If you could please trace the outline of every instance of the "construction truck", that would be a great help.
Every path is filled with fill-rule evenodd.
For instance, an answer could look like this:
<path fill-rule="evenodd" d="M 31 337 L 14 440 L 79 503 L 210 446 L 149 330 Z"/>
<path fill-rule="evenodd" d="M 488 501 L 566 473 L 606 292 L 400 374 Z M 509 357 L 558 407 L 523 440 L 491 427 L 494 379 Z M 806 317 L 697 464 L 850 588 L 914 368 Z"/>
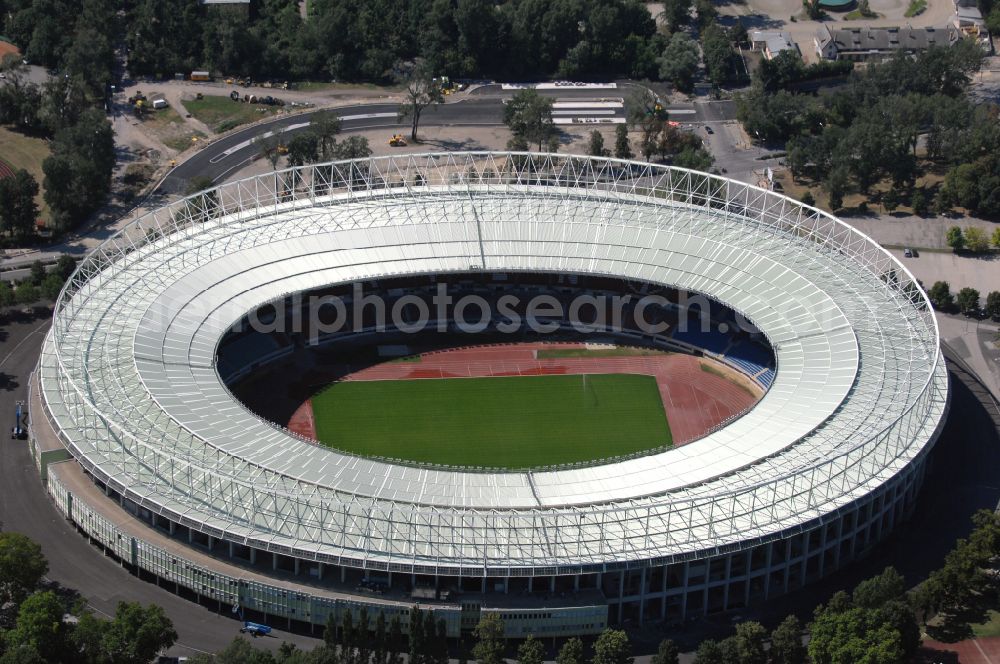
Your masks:
<path fill-rule="evenodd" d="M 388 141 L 389 146 L 394 147 L 403 147 L 407 146 L 407 142 L 402 134 L 394 134 Z"/>

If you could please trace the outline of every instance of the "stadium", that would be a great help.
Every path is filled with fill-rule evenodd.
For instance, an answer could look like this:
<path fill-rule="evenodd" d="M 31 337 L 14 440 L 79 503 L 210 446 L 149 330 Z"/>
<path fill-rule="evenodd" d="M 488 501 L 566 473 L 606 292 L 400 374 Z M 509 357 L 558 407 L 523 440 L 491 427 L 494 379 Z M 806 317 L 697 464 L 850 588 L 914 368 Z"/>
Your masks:
<path fill-rule="evenodd" d="M 402 617 L 416 604 L 445 620 L 450 638 L 471 631 L 485 611 L 501 613 L 508 637 L 591 635 L 609 625 L 668 624 L 766 601 L 819 579 L 866 554 L 912 511 L 928 455 L 948 414 L 948 383 L 933 311 L 913 275 L 874 242 L 826 213 L 745 183 L 683 169 L 601 158 L 517 153 L 461 152 L 359 160 L 289 169 L 219 186 L 139 217 L 86 258 L 61 294 L 31 387 L 31 444 L 43 480 L 58 509 L 78 530 L 136 574 L 222 612 L 237 606 L 267 622 L 308 631 L 347 611 Z M 671 383 L 649 378 L 657 361 L 724 407 L 690 424 L 670 406 Z M 576 319 L 556 305 L 589 295 L 629 301 L 618 314 L 650 313 L 644 324 L 598 324 L 600 305 Z M 459 300 L 480 297 L 473 326 L 462 326 L 458 309 L 429 306 L 440 288 Z M 548 298 L 544 316 L 523 301 L 500 316 L 492 312 L 504 294 Z M 354 308 L 377 295 L 393 322 L 380 321 L 378 306 Z M 739 383 L 743 401 L 719 397 L 725 386 Z M 481 362 L 489 348 L 523 354 Z M 406 330 L 422 319 L 435 333 Z"/>

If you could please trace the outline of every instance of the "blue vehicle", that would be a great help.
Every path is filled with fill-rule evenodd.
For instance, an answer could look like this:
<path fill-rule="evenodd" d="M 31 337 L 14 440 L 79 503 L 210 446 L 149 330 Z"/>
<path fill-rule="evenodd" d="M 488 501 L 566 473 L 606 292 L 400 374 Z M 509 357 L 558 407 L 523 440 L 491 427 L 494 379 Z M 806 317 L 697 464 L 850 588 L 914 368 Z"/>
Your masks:
<path fill-rule="evenodd" d="M 11 438 L 15 440 L 23 440 L 27 439 L 27 431 L 23 424 L 23 414 L 22 409 L 23 403 L 19 402 L 17 405 L 15 416 L 15 423 L 11 430 Z"/>
<path fill-rule="evenodd" d="M 249 621 L 245 621 L 242 628 L 240 630 L 241 633 L 250 633 L 254 638 L 268 634 L 273 630 L 269 626 Z"/>

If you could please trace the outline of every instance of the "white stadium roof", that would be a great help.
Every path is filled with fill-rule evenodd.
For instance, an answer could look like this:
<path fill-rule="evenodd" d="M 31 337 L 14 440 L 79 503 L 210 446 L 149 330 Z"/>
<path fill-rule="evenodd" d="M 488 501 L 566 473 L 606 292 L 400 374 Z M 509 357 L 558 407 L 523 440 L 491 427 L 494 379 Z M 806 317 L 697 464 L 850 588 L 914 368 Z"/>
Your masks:
<path fill-rule="evenodd" d="M 363 178 L 348 190 L 350 164 L 307 167 L 234 183 L 142 217 L 85 260 L 61 299 L 40 365 L 43 395 L 51 418 L 78 461 L 134 501 L 210 534 L 308 558 L 393 569 L 443 569 L 578 568 L 665 558 L 777 536 L 859 499 L 895 476 L 933 443 L 947 404 L 947 382 L 934 315 L 911 274 L 872 241 L 829 215 L 749 185 L 685 170 L 579 157 L 485 153 L 452 153 L 362 160 Z M 232 324 L 260 305 L 294 292 L 361 279 L 472 270 L 595 273 L 670 285 L 707 294 L 746 316 L 769 337 L 778 362 L 774 385 L 749 413 L 692 444 L 662 453 L 598 466 L 530 472 L 479 472 L 385 463 L 308 444 L 249 412 L 226 390 L 215 368 L 216 343 Z"/>

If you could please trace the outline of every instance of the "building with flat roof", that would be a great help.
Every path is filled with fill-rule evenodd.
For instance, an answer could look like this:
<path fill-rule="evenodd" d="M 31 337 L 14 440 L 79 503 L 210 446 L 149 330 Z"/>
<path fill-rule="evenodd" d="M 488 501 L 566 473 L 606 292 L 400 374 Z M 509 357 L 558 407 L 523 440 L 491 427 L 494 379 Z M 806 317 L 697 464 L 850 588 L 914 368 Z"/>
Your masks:
<path fill-rule="evenodd" d="M 799 55 L 799 49 L 791 37 L 790 33 L 783 31 L 765 31 L 755 30 L 750 32 L 750 38 L 753 50 L 761 51 L 765 58 L 770 60 L 777 56 L 781 52 L 789 51 Z"/>

